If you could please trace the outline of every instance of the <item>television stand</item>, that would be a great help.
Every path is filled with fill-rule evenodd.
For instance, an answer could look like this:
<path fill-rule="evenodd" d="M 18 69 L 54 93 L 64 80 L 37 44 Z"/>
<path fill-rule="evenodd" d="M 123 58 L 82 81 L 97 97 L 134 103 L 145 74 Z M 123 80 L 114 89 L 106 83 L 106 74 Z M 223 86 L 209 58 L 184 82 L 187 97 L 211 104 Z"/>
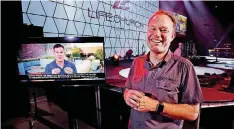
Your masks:
<path fill-rule="evenodd" d="M 35 87 L 33 87 L 33 92 L 32 92 L 34 103 L 34 111 L 31 111 L 30 117 L 32 117 L 32 121 L 30 118 L 29 123 L 29 125 L 30 129 L 33 129 L 35 121 L 37 120 L 44 124 L 46 124 L 46 126 L 49 126 L 51 128 L 62 129 L 62 128 L 56 125 L 51 122 L 50 122 L 44 118 L 42 117 L 45 116 L 52 116 L 55 114 L 51 113 L 50 113 L 40 109 L 38 109 L 37 104 L 36 94 Z"/>
<path fill-rule="evenodd" d="M 102 126 L 101 125 L 102 122 L 101 117 L 102 119 L 101 114 L 101 110 L 100 95 L 100 88 L 101 87 L 97 86 L 95 88 L 95 95 L 96 105 L 97 119 L 97 125 L 98 125 L 97 129 L 101 129 Z"/>
<path fill-rule="evenodd" d="M 88 85 L 62 85 L 62 87 L 68 87 L 72 88 L 81 87 L 94 87 L 95 89 L 94 88 L 95 96 L 96 108 L 97 124 L 96 122 L 97 126 L 97 129 L 101 129 L 102 128 L 102 124 L 100 123 L 102 123 L 101 108 L 100 93 L 100 89 L 101 83 L 100 85 L 96 84 L 98 85 L 89 84 L 91 85 L 86 84 Z M 69 125 L 69 129 L 79 129 L 79 125 L 78 121 L 79 117 L 78 118 L 73 115 L 72 108 L 73 100 L 72 102 L 73 97 L 73 93 L 71 93 L 71 94 L 68 101 L 69 101 L 68 104 L 68 115 Z M 73 91 L 75 91 L 74 89 Z"/>

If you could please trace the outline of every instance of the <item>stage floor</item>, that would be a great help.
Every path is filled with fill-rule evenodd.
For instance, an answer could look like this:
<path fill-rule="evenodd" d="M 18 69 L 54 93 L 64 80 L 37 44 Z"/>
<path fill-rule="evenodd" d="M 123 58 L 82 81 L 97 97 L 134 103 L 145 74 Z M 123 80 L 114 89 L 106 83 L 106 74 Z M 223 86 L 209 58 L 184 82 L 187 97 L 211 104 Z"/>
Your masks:
<path fill-rule="evenodd" d="M 224 64 L 215 63 L 213 64 L 207 64 L 208 67 L 218 68 L 221 69 L 225 69 L 230 70 L 234 68 L 234 64 L 226 64 L 222 63 Z"/>
<path fill-rule="evenodd" d="M 223 91 L 224 86 L 226 86 L 229 84 L 230 80 L 230 78 L 228 79 L 227 80 L 228 76 L 225 80 L 224 77 L 220 76 L 220 77 L 224 79 L 220 81 L 215 84 L 214 86 L 210 87 L 205 87 L 201 85 L 201 86 L 205 101 L 206 102 L 202 103 L 202 108 L 215 107 L 225 106 L 234 105 L 234 93 Z M 123 88 L 125 84 L 126 80 L 127 77 L 129 72 L 129 68 L 131 64 L 131 61 L 120 61 L 119 65 L 118 66 L 112 65 L 111 64 L 107 65 L 107 84 L 119 88 Z M 199 75 L 203 75 L 206 73 L 210 73 L 211 75 L 215 73 L 218 76 L 221 74 L 226 72 L 226 69 L 224 69 L 205 67 L 195 66 L 195 69 L 198 74 Z"/>
<path fill-rule="evenodd" d="M 218 69 L 207 67 L 194 66 L 196 74 L 199 75 L 205 75 L 205 73 L 209 73 L 210 75 L 214 74 L 219 75 L 225 73 L 225 71 Z M 123 69 L 119 71 L 119 75 L 120 75 L 125 78 L 127 78 L 130 70 L 130 68 L 126 68 L 124 69 Z"/>
<path fill-rule="evenodd" d="M 223 58 L 217 57 L 217 60 L 220 61 L 233 61 L 234 63 L 234 58 Z M 206 56 L 198 56 L 201 57 L 205 57 L 205 59 L 210 60 L 216 60 L 216 57 Z"/>

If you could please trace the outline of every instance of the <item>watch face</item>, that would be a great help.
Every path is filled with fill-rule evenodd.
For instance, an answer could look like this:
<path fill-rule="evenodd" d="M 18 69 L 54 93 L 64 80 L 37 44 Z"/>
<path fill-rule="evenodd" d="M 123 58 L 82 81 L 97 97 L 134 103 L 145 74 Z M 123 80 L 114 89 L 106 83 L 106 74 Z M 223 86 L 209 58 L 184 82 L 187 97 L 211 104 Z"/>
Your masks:
<path fill-rule="evenodd" d="M 157 111 L 160 113 L 163 112 L 164 107 L 163 103 L 159 103 Z"/>

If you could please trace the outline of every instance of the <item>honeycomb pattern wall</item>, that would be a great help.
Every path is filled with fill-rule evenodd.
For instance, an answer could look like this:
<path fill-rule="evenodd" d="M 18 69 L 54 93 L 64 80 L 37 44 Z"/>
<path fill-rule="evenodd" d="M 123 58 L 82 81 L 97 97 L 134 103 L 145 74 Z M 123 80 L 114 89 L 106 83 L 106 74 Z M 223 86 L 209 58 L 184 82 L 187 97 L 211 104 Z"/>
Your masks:
<path fill-rule="evenodd" d="M 123 57 L 128 49 L 133 49 L 133 55 L 138 55 L 148 50 L 146 43 L 146 39 L 147 23 L 149 18 L 153 13 L 159 9 L 159 1 L 139 1 L 121 0 L 123 1 L 113 0 L 108 1 L 106 0 L 100 0 L 96 1 L 92 0 L 80 0 L 76 1 L 68 0 L 54 0 L 44 1 L 46 0 L 36 1 L 31 0 L 27 1 L 22 1 L 22 6 L 23 22 L 26 24 L 43 27 L 44 37 L 53 37 L 76 36 L 103 36 L 105 40 L 105 59 L 115 54 L 119 54 Z"/>

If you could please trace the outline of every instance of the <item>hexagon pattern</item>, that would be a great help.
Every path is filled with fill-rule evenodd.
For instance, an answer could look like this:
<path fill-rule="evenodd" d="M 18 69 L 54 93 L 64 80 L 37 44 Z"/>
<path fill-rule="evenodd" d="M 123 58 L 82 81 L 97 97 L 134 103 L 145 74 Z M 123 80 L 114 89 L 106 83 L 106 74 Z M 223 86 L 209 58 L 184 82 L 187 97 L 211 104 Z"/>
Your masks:
<path fill-rule="evenodd" d="M 71 0 L 56 0 L 43 0 L 39 1 L 30 0 L 26 1 L 22 1 L 22 8 L 23 22 L 27 24 L 31 24 L 43 27 L 44 35 L 46 37 L 79 36 L 105 36 L 105 58 L 109 57 L 116 53 L 121 55 L 123 57 L 127 50 L 131 49 L 134 51 L 133 55 L 137 55 L 143 52 L 148 51 L 146 46 L 146 41 L 147 23 L 149 18 L 153 13 L 159 9 L 159 2 L 154 0 L 155 1 L 150 1 L 114 0 L 79 0 L 75 1 Z"/>

